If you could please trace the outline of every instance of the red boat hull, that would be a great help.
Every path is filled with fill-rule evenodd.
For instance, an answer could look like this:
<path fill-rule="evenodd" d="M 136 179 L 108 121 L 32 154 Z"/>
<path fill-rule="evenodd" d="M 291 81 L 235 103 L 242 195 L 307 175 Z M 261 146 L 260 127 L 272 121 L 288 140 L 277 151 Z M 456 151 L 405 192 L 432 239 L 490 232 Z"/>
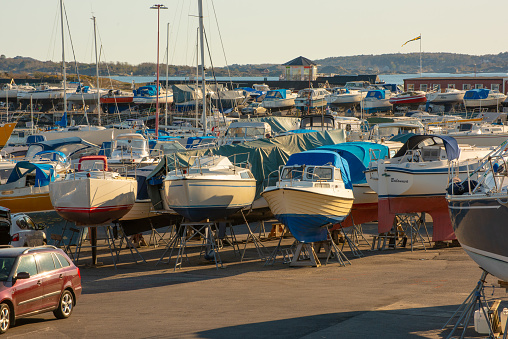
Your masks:
<path fill-rule="evenodd" d="M 389 102 L 394 105 L 404 105 L 421 104 L 426 103 L 427 100 L 425 96 L 412 96 L 410 97 L 390 98 Z"/>
<path fill-rule="evenodd" d="M 119 104 L 132 103 L 133 101 L 133 97 L 101 97 L 100 100 L 101 104 Z"/>

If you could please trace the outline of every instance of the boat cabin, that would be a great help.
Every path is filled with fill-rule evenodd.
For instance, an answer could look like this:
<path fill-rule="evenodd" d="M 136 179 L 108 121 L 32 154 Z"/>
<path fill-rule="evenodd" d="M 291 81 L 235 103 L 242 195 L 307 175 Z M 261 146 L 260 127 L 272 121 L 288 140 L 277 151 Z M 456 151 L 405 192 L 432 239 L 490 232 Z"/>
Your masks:
<path fill-rule="evenodd" d="M 409 138 L 394 156 L 393 159 L 399 163 L 410 162 L 420 162 L 443 161 L 452 160 L 458 158 L 460 150 L 456 140 L 454 138 L 446 136 L 426 135 L 416 135 Z"/>
<path fill-rule="evenodd" d="M 226 143 L 233 144 L 254 140 L 267 137 L 270 138 L 272 137 L 272 132 L 271 128 L 269 124 L 264 122 L 232 122 L 229 126 L 225 134 Z"/>
<path fill-rule="evenodd" d="M 413 133 L 414 134 L 423 134 L 425 129 L 423 124 L 418 121 L 406 122 L 380 123 L 373 126 L 370 132 L 369 140 L 378 140 L 385 139 L 387 140 L 395 136 L 400 135 Z"/>
<path fill-rule="evenodd" d="M 85 156 L 81 158 L 80 158 L 78 166 L 78 172 L 93 171 L 108 171 L 108 167 L 107 158 L 106 156 Z"/>

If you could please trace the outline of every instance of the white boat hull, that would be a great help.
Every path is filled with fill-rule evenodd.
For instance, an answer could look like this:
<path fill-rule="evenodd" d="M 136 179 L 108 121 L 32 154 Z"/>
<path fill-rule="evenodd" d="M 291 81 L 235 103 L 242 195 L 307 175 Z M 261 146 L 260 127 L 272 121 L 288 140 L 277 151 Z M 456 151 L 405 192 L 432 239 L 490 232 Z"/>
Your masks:
<path fill-rule="evenodd" d="M 110 141 L 118 136 L 118 135 L 128 133 L 134 133 L 136 130 L 128 129 L 112 129 L 88 130 L 84 130 L 72 131 L 52 131 L 39 133 L 37 134 L 42 135 L 48 140 L 54 140 L 63 138 L 74 137 L 79 137 L 89 142 L 100 146 L 103 142 Z"/>
<path fill-rule="evenodd" d="M 285 98 L 287 99 L 267 100 L 266 99 L 262 101 L 261 106 L 268 109 L 278 109 L 290 107 L 294 107 L 295 105 L 295 98 Z"/>
<path fill-rule="evenodd" d="M 56 181 L 50 184 L 50 197 L 54 208 L 60 216 L 79 225 L 94 225 L 112 222 L 121 218 L 128 213 L 135 203 L 137 188 L 137 183 L 135 179 L 113 179 L 85 178 L 87 179 L 67 180 Z"/>
<path fill-rule="evenodd" d="M 255 197 L 256 183 L 254 179 L 250 180 L 230 180 L 203 178 L 182 178 L 184 179 L 164 180 L 164 197 L 168 207 L 192 221 L 201 221 L 207 219 L 214 220 L 227 217 L 229 215 L 234 213 L 243 208 L 251 205 Z"/>

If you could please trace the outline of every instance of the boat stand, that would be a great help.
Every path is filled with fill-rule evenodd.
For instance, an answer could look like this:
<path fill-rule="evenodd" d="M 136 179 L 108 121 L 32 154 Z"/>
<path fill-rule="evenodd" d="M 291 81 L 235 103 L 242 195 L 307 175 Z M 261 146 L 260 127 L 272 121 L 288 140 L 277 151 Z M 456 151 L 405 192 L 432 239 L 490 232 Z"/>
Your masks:
<path fill-rule="evenodd" d="M 351 263 L 348 258 L 347 258 L 343 252 L 335 243 L 332 236 L 329 228 L 327 228 L 328 235 L 328 239 L 325 248 L 327 248 L 327 259 L 325 264 L 328 264 L 328 262 L 332 254 L 333 254 L 340 266 L 346 266 L 346 263 L 350 265 L 351 265 Z M 345 238 L 346 237 L 346 241 L 351 242 L 347 240 L 348 238 L 344 231 Z M 353 244 L 355 247 L 357 246 Z"/>
<path fill-rule="evenodd" d="M 485 280 L 488 273 L 483 270 L 481 277 L 474 289 L 445 324 L 442 329 L 443 330 L 451 323 L 454 318 L 458 316 L 458 318 L 453 328 L 446 338 L 450 339 L 459 326 L 463 326 L 463 329 L 460 338 L 464 338 L 469 323 L 472 315 L 478 304 L 478 310 L 482 310 L 484 316 L 489 326 L 490 337 L 494 338 L 494 333 L 490 319 L 487 313 L 488 305 L 485 298 L 484 289 Z"/>
<path fill-rule="evenodd" d="M 157 231 L 150 220 L 151 231 L 148 243 L 149 247 L 152 244 L 154 248 L 158 247 L 160 242 L 164 242 L 167 246 L 168 242 L 165 238 L 164 240 L 165 235 L 169 232 L 170 236 L 172 234 L 174 229 L 175 229 L 175 225 L 171 225 L 167 226 L 165 230 L 162 234 Z"/>
<path fill-rule="evenodd" d="M 342 228 L 342 224 L 340 223 L 339 223 L 341 226 L 340 230 L 342 233 L 344 237 L 344 242 L 342 245 L 341 252 L 344 257 L 346 257 L 345 256 L 342 251 L 343 250 L 346 243 L 347 243 L 353 256 L 359 258 L 364 256 L 363 252 L 358 247 L 356 242 L 354 241 L 348 236 L 346 231 Z M 336 246 L 334 242 L 331 234 L 329 229 L 328 228 L 328 233 L 331 240 L 331 243 L 335 246 Z"/>
<path fill-rule="evenodd" d="M 240 256 L 240 251 L 235 232 L 231 221 L 225 220 L 227 221 L 220 222 L 216 224 L 217 228 L 217 233 L 216 231 L 217 239 L 217 245 L 219 250 L 223 249 L 225 243 L 233 248 L 233 253 L 236 258 L 237 252 Z M 229 235 L 226 233 L 229 228 Z"/>
<path fill-rule="evenodd" d="M 203 239 L 201 246 L 200 257 L 204 252 L 204 257 L 208 259 L 213 256 L 216 268 L 224 268 L 221 260 L 215 238 L 213 234 L 212 226 L 216 224 L 209 222 L 194 223 L 190 222 L 180 224 L 180 227 L 173 238 L 169 242 L 163 254 L 156 265 L 161 262 L 162 262 L 167 252 L 170 251 L 169 258 L 165 263 L 170 263 L 173 251 L 178 247 L 174 269 L 175 271 L 179 266 L 181 269 L 184 256 L 189 263 L 188 255 L 184 252 L 187 246 L 187 242 L 193 238 L 199 236 Z M 193 231 L 193 235 L 187 236 L 188 231 Z"/>
<path fill-rule="evenodd" d="M 426 233 L 428 239 L 430 238 L 425 221 L 425 212 L 421 216 L 416 213 L 406 213 L 404 214 L 397 214 L 396 218 L 397 222 L 397 227 L 400 227 L 404 233 L 404 236 L 402 242 L 402 247 L 406 246 L 408 238 L 410 239 L 411 252 L 413 252 L 415 246 L 415 242 L 420 242 L 426 252 L 425 240 L 419 231 L 422 225 Z M 430 246 L 430 241 L 428 240 Z"/>
<path fill-rule="evenodd" d="M 363 230 L 362 224 L 356 225 L 355 223 L 352 215 L 350 215 L 352 223 L 350 236 L 351 234 L 351 240 L 352 240 L 354 244 L 359 245 L 361 240 L 365 241 L 370 248 L 372 246 L 371 245 L 364 235 Z"/>
<path fill-rule="evenodd" d="M 251 228 L 243 212 L 243 210 L 240 210 L 246 225 L 248 229 L 248 233 L 247 237 L 245 241 L 245 245 L 241 257 L 241 262 L 243 261 L 245 257 L 245 253 L 247 248 L 247 244 L 249 243 L 249 239 L 251 239 L 255 246 L 258 254 L 259 259 L 263 261 L 266 261 L 267 257 L 264 251 L 266 249 L 265 247 L 261 242 L 260 238 L 253 233 Z M 264 230 L 264 222 L 261 226 L 262 226 Z M 261 233 L 261 228 L 260 230 L 260 235 Z"/>
<path fill-rule="evenodd" d="M 321 265 L 319 258 L 318 258 L 314 248 L 313 243 L 306 243 L 298 242 L 296 248 L 295 252 L 289 266 L 294 267 L 301 266 L 305 266 L 320 267 Z"/>
<path fill-rule="evenodd" d="M 292 252 L 293 252 L 293 248 L 297 242 L 296 239 L 293 243 L 289 248 L 283 249 L 282 250 L 281 243 L 281 242 L 286 232 L 286 226 L 282 224 L 283 228 L 277 245 L 265 262 L 264 266 L 270 265 L 271 267 L 276 261 L 276 259 L 279 254 L 282 255 L 284 264 L 289 263 L 291 262 Z"/>

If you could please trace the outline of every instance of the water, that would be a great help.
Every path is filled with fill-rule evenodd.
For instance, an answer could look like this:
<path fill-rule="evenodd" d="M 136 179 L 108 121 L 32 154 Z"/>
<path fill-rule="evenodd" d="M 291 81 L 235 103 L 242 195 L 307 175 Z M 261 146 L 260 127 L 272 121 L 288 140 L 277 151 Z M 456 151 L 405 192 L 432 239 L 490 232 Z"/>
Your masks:
<path fill-rule="evenodd" d="M 156 76 L 112 76 L 111 79 L 123 82 L 132 83 L 133 80 L 137 84 L 141 83 L 156 82 Z M 221 82 L 230 81 L 257 81 L 261 82 L 266 81 L 277 81 L 280 79 L 277 77 L 217 77 L 217 81 Z M 196 82 L 195 78 L 189 80 L 189 77 L 168 77 L 169 80 L 174 81 L 179 81 Z M 165 81 L 166 77 L 164 76 L 160 76 L 160 81 Z M 207 78 L 208 83 L 215 80 L 212 78 Z M 197 79 L 201 80 L 201 76 Z"/>
<path fill-rule="evenodd" d="M 389 83 L 393 83 L 403 85 L 405 79 L 420 77 L 419 73 L 415 74 L 393 74 L 379 75 L 380 80 Z M 112 76 L 111 78 L 115 80 L 130 83 L 134 82 L 135 84 L 152 82 L 156 80 L 155 76 Z M 266 81 L 278 81 L 279 77 L 217 77 L 217 81 L 223 82 L 228 81 L 257 81 L 261 82 Z M 423 73 L 422 77 L 472 77 L 476 75 L 473 73 L 459 74 L 453 73 Z M 492 77 L 508 77 L 508 73 L 475 73 L 479 77 L 483 76 Z M 169 80 L 184 81 L 190 81 L 188 77 L 168 77 Z M 165 77 L 160 76 L 160 81 L 164 81 Z M 213 78 L 207 78 L 207 81 L 213 81 Z M 191 80 L 195 82 L 195 79 Z"/>
<path fill-rule="evenodd" d="M 508 73 L 476 73 L 476 75 L 473 73 L 460 74 L 452 73 L 422 73 L 422 77 L 472 77 L 476 76 L 481 77 L 508 77 Z M 404 79 L 416 78 L 421 77 L 419 73 L 415 74 L 394 74 L 384 75 L 380 74 L 379 76 L 380 80 L 389 83 L 393 83 L 403 85 L 404 83 Z"/>

